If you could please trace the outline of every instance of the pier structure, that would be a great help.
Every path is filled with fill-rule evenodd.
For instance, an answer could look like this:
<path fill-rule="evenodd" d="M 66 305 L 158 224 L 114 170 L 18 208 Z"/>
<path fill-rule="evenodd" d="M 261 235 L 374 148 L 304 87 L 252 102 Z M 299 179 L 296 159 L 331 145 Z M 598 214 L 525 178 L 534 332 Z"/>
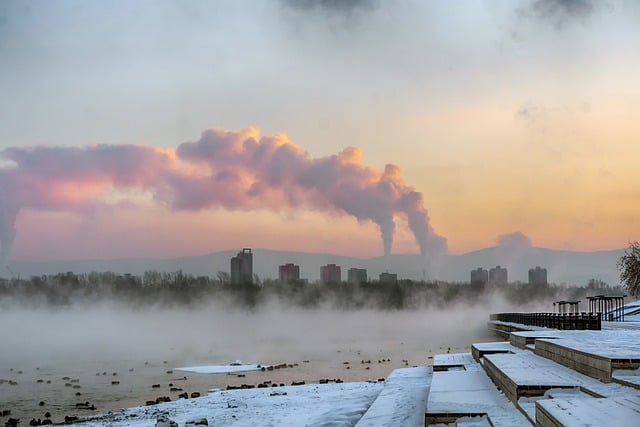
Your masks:
<path fill-rule="evenodd" d="M 557 301 L 553 303 L 555 313 L 557 307 L 557 313 L 565 314 L 566 313 L 578 314 L 580 312 L 579 308 L 580 300 L 574 301 L 570 301 L 560 300 L 562 301 Z"/>
<path fill-rule="evenodd" d="M 620 321 L 624 322 L 625 311 L 624 308 L 624 298 L 627 296 L 613 296 L 598 295 L 587 297 L 589 304 L 589 309 L 590 313 L 602 313 L 605 321 Z"/>
<path fill-rule="evenodd" d="M 604 301 L 601 310 L 590 313 L 578 313 L 575 301 L 565 302 L 565 312 L 555 313 L 499 313 L 490 315 L 489 330 L 503 340 L 471 344 L 471 353 L 437 355 L 433 361 L 433 371 L 425 413 L 425 425 L 448 425 L 501 426 L 524 425 L 547 427 L 599 425 L 634 426 L 640 425 L 640 322 L 606 322 L 601 313 L 607 313 Z"/>
<path fill-rule="evenodd" d="M 634 426 L 640 424 L 640 322 L 602 322 L 599 330 L 581 329 L 562 329 L 514 322 L 513 312 L 506 317 L 499 314 L 491 315 L 488 325 L 490 331 L 507 341 L 473 344 L 471 354 L 484 373 L 531 425 L 546 427 L 596 425 Z M 508 425 L 486 413 L 487 425 Z M 428 403 L 425 425 L 437 420 L 430 418 Z M 521 313 L 521 319 L 529 320 L 530 316 Z M 434 384 L 437 376 L 434 363 Z M 461 418 L 469 416 L 461 413 Z"/>

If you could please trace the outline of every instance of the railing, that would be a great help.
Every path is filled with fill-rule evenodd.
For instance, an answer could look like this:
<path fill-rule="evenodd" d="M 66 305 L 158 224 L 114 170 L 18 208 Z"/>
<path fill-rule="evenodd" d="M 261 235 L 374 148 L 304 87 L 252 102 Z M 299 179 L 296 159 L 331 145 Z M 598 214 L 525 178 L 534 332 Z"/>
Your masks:
<path fill-rule="evenodd" d="M 531 326 L 544 327 L 565 330 L 600 330 L 602 318 L 600 313 L 584 313 L 498 313 L 489 315 L 491 320 L 514 323 Z"/>

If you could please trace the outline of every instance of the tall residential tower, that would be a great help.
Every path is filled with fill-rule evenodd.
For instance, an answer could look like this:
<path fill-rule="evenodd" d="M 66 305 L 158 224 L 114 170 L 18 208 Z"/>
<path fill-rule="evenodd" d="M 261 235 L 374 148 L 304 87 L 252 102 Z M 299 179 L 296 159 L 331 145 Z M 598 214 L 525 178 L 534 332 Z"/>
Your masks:
<path fill-rule="evenodd" d="M 243 248 L 236 256 L 231 258 L 231 285 L 245 284 L 249 284 L 253 283 L 253 269 L 252 262 L 253 260 L 251 248 Z"/>
<path fill-rule="evenodd" d="M 329 264 L 321 267 L 321 282 L 324 284 L 337 284 L 341 283 L 341 267 L 335 264 Z"/>
<path fill-rule="evenodd" d="M 279 281 L 283 283 L 295 283 L 300 281 L 300 269 L 299 265 L 297 265 L 290 263 L 279 266 Z"/>

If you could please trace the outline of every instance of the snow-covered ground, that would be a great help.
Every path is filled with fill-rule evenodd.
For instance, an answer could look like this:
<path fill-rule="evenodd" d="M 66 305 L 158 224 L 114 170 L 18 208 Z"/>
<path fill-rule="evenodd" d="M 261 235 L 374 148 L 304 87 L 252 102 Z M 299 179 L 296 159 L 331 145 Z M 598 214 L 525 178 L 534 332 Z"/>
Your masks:
<path fill-rule="evenodd" d="M 146 427 L 155 425 L 158 416 L 163 413 L 183 427 L 187 421 L 206 418 L 210 425 L 239 426 L 318 426 L 323 425 L 348 426 L 353 425 L 359 420 L 382 390 L 384 384 L 380 382 L 356 382 L 337 384 L 316 384 L 270 388 L 251 389 L 213 392 L 206 396 L 193 399 L 184 399 L 152 406 L 131 408 L 119 413 L 103 416 L 78 424 L 83 426 Z"/>
<path fill-rule="evenodd" d="M 186 399 L 150 406 L 131 408 L 118 413 L 103 415 L 79 424 L 85 426 L 129 426 L 133 427 L 154 425 L 160 416 L 164 415 L 182 426 L 191 420 L 207 419 L 209 425 L 250 426 L 353 426 L 356 422 L 358 426 L 394 427 L 399 426 L 424 426 L 424 416 L 432 371 L 430 366 L 396 369 L 386 381 L 371 380 L 366 382 L 317 384 L 223 391 L 213 391 L 207 396 L 191 399 Z"/>

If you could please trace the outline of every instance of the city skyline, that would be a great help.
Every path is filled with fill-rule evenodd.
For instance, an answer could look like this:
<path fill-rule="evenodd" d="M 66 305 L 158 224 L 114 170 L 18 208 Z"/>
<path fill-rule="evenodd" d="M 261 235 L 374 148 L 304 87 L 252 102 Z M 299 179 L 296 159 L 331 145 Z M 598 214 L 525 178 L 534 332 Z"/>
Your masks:
<path fill-rule="evenodd" d="M 232 2 L 61 2 L 5 3 L 0 9 L 0 87 L 5 95 L 0 102 L 3 125 L 0 129 L 0 201 L 4 234 L 2 249 L 12 245 L 11 260 L 189 256 L 245 246 L 370 257 L 391 253 L 457 254 L 516 241 L 516 245 L 587 251 L 624 248 L 640 234 L 639 174 L 633 160 L 640 154 L 638 121 L 640 114 L 639 56 L 640 8 L 632 2 L 555 1 L 465 2 L 462 8 L 447 2 L 392 2 L 366 1 L 302 3 L 284 1 Z M 183 146 L 201 141 L 210 129 L 233 135 L 249 135 L 257 141 L 285 141 L 297 156 L 296 164 L 329 163 L 326 159 L 366 172 L 368 185 L 343 195 L 317 187 L 324 198 L 302 201 L 309 193 L 288 185 L 238 203 L 230 193 L 207 204 L 192 204 L 222 190 L 201 185 L 216 169 L 202 171 L 202 163 L 185 161 Z M 135 151 L 128 162 L 103 152 L 88 160 L 77 153 L 104 148 Z M 390 181 L 404 185 L 397 198 L 378 198 L 378 183 Z M 409 218 L 416 213 L 424 231 L 416 231 Z M 394 203 L 376 213 L 374 200 Z M 84 160 L 87 172 L 68 172 Z M 41 157 L 32 155 L 45 147 L 52 150 Z M 52 152 L 73 152 L 62 160 Z M 418 195 L 408 206 L 403 195 Z M 281 175 L 271 173 L 273 186 Z M 289 170 L 286 161 L 277 170 Z"/>

